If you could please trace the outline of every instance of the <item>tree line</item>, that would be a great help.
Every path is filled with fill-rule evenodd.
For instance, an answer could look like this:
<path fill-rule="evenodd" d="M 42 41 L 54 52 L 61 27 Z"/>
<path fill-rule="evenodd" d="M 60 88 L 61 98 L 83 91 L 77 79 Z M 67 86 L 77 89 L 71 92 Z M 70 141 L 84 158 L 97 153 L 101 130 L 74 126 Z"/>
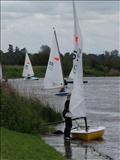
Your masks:
<path fill-rule="evenodd" d="M 111 51 L 104 51 L 104 53 L 98 55 L 94 54 L 89 54 L 83 53 L 83 63 L 84 69 L 88 72 L 93 69 L 98 71 L 101 72 L 119 72 L 120 74 L 120 56 L 118 50 L 115 49 Z M 0 51 L 2 56 L 1 55 L 3 65 L 24 65 L 25 55 L 27 51 L 27 49 L 26 48 L 18 49 L 20 48 L 16 46 L 14 50 L 14 48 L 13 45 L 9 44 L 8 51 L 6 52 Z M 47 65 L 50 52 L 50 47 L 46 45 L 42 45 L 40 48 L 40 52 L 39 50 L 38 53 L 30 54 L 29 52 L 29 56 L 31 60 L 33 66 L 45 66 Z M 66 52 L 68 53 L 62 54 L 61 53 L 61 58 L 63 69 L 66 75 L 71 69 L 72 67 L 72 53 Z"/>

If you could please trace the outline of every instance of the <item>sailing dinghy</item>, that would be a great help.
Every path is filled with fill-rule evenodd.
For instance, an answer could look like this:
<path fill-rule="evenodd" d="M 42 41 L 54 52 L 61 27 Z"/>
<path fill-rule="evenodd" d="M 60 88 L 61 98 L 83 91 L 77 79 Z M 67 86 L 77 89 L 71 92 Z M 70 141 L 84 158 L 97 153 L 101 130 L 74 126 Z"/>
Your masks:
<path fill-rule="evenodd" d="M 73 72 L 73 68 L 72 68 L 70 73 L 67 79 L 67 83 L 73 83 L 73 75 L 74 77 Z"/>
<path fill-rule="evenodd" d="M 52 46 L 49 58 L 46 72 L 44 80 L 44 88 L 47 89 L 55 89 L 53 90 L 57 89 L 57 93 L 54 94 L 60 96 L 65 96 L 69 93 L 65 91 L 65 87 L 64 83 L 63 74 L 61 62 L 60 53 L 57 37 L 56 33 L 55 28 L 53 28 L 54 32 L 53 37 Z M 59 93 L 58 91 L 59 89 Z"/>
<path fill-rule="evenodd" d="M 73 139 L 75 138 L 87 141 L 97 139 L 102 137 L 104 133 L 105 127 L 99 127 L 95 128 L 88 127 L 87 122 L 86 112 L 84 95 L 83 80 L 83 74 L 82 57 L 82 39 L 79 26 L 78 19 L 76 13 L 75 4 L 73 1 L 73 7 L 74 25 L 74 49 L 73 53 L 74 57 L 73 62 L 73 80 L 74 80 L 72 93 L 71 95 L 70 106 L 70 110 L 73 116 L 73 119 L 78 119 L 83 118 L 85 122 L 85 128 L 83 129 L 78 126 L 76 129 L 71 130 L 71 135 Z"/>
<path fill-rule="evenodd" d="M 68 78 L 67 81 L 67 83 L 73 83 L 73 76 L 74 76 L 73 72 L 73 68 L 72 68 Z M 84 80 L 83 79 L 83 83 L 88 83 L 88 81 Z"/>
<path fill-rule="evenodd" d="M 24 80 L 30 79 L 33 80 L 37 80 L 40 78 L 34 77 L 34 74 L 32 66 L 30 59 L 28 55 L 28 53 L 26 53 L 24 66 L 22 75 L 24 78 Z"/>

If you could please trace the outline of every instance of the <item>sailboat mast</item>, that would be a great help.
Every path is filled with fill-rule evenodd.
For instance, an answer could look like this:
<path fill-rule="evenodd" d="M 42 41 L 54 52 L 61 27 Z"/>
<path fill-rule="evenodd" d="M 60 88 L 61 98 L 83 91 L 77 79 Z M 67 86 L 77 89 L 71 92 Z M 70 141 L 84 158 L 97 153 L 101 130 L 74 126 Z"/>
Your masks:
<path fill-rule="evenodd" d="M 59 48 L 57 36 L 55 28 L 53 27 L 55 37 L 56 41 L 59 54 L 60 54 L 60 49 Z"/>
<path fill-rule="evenodd" d="M 60 51 L 58 41 L 56 31 L 54 27 L 53 28 L 55 37 L 57 46 L 60 59 L 60 62 L 62 70 L 62 77 L 64 77 L 63 75 L 63 71 L 61 59 Z M 63 79 L 63 88 L 64 86 L 64 78 Z"/>

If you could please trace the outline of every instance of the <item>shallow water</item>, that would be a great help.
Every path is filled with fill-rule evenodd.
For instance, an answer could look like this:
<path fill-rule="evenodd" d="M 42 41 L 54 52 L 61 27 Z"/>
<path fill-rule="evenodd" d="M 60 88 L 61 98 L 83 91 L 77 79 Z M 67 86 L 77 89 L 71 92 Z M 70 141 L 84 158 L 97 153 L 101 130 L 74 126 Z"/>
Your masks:
<path fill-rule="evenodd" d="M 106 160 L 111 158 L 107 157 L 109 156 L 103 155 L 97 151 L 96 151 L 94 147 L 90 146 L 89 146 L 85 143 L 84 143 L 81 141 L 77 141 L 73 140 L 69 141 L 64 141 L 63 135 L 59 135 L 61 136 L 44 136 L 43 138 L 44 140 L 58 151 L 62 153 L 67 159 L 74 160 Z M 102 141 L 99 141 L 99 143 L 102 143 Z"/>
<path fill-rule="evenodd" d="M 72 150 L 72 156 L 70 152 L 71 159 L 80 160 L 88 159 L 89 160 L 99 160 L 109 158 L 116 160 L 120 160 L 120 147 L 119 149 L 120 143 L 120 113 L 119 115 L 120 109 L 120 77 L 88 77 L 84 79 L 89 81 L 88 82 L 87 84 L 84 84 L 85 92 L 85 99 L 87 111 L 88 123 L 89 125 L 96 126 L 102 125 L 106 127 L 106 131 L 105 132 L 103 141 L 96 141 L 88 142 L 84 143 L 80 141 L 72 141 L 70 145 L 68 144 L 67 143 L 68 148 L 68 150 Z M 9 80 L 9 83 L 20 93 L 24 95 L 34 97 L 40 99 L 43 103 L 48 104 L 55 109 L 59 111 L 62 111 L 64 105 L 65 99 L 65 97 L 56 96 L 54 93 L 58 91 L 44 91 L 43 86 L 43 79 L 38 80 L 40 81 L 36 81 L 17 79 L 19 80 Z M 68 153 L 64 152 L 67 150 L 65 147 L 64 143 L 63 138 L 62 136 L 47 136 L 43 138 L 47 141 L 46 142 L 53 146 L 59 151 L 61 151 L 64 155 Z M 70 84 L 67 90 L 71 90 L 72 86 Z M 86 154 L 84 153 L 87 153 L 87 158 L 86 158 Z M 62 127 L 63 129 L 63 125 L 61 125 Z"/>

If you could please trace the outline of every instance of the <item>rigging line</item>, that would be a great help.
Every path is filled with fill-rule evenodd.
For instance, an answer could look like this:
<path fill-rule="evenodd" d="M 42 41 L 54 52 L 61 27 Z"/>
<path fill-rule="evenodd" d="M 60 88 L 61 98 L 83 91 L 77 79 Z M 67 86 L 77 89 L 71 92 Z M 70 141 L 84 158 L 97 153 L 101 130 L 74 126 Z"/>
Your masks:
<path fill-rule="evenodd" d="M 60 121 L 48 123 L 41 125 L 42 126 L 54 125 L 64 123 L 65 121 L 66 120 L 62 120 Z M 73 119 L 71 120 L 73 121 L 81 118 L 75 118 Z"/>

